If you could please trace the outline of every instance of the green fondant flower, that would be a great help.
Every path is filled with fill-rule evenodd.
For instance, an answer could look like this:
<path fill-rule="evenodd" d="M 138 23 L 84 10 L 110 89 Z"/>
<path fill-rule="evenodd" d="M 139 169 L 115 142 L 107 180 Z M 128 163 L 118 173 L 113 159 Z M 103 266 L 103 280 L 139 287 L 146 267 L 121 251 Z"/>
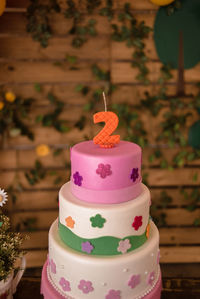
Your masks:
<path fill-rule="evenodd" d="M 97 227 L 101 228 L 103 227 L 105 222 L 106 222 L 106 219 L 101 216 L 100 214 L 96 214 L 95 216 L 90 218 L 91 223 L 92 227 Z"/>

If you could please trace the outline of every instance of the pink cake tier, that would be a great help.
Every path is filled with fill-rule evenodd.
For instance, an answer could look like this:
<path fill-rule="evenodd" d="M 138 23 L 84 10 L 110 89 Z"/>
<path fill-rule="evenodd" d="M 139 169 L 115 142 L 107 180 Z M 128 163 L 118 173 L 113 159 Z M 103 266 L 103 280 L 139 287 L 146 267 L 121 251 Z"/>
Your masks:
<path fill-rule="evenodd" d="M 46 261 L 43 267 L 42 274 L 41 293 L 44 297 L 44 299 L 75 299 L 71 297 L 66 295 L 66 296 L 61 295 L 58 290 L 57 291 L 54 285 L 53 287 L 53 283 L 51 280 L 48 276 L 47 269 L 48 265 L 48 261 Z M 160 299 L 162 286 L 161 275 L 161 273 L 159 277 L 159 278 L 154 288 L 147 294 L 140 298 L 143 299 Z"/>
<path fill-rule="evenodd" d="M 93 256 L 89 256 L 78 252 L 70 248 L 62 242 L 58 234 L 58 223 L 56 220 L 51 227 L 49 234 L 49 245 L 48 266 L 44 268 L 42 283 L 42 293 L 46 299 L 72 298 L 79 299 L 87 298 L 90 299 L 109 299 L 113 298 L 118 299 L 160 298 L 160 290 L 161 286 L 160 279 L 159 252 L 158 243 L 159 245 L 159 237 L 158 230 L 152 221 L 151 224 L 149 239 L 139 248 L 132 252 L 126 253 L 119 256 L 107 256 L 103 257 Z M 58 294 L 58 296 L 51 297 L 51 294 Z M 151 297 L 150 294 L 156 295 L 158 297 Z M 150 297 L 144 297 L 147 295 Z"/>
<path fill-rule="evenodd" d="M 77 144 L 71 148 L 71 192 L 78 198 L 84 201 L 96 203 L 118 203 L 125 202 L 137 197 L 141 192 L 141 156 L 142 158 L 141 148 L 137 145 L 133 143 L 125 141 L 122 141 L 114 147 L 109 149 L 102 148 L 92 142 L 94 141 L 86 141 Z"/>

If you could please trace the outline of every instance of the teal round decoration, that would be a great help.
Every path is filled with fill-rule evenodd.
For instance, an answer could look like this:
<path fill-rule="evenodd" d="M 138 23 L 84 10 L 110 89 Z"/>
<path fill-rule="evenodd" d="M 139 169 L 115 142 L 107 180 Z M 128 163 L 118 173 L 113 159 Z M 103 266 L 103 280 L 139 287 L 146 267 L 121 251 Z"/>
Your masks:
<path fill-rule="evenodd" d="M 195 149 L 200 149 L 200 120 L 196 122 L 190 127 L 189 132 L 188 141 L 189 145 Z"/>
<path fill-rule="evenodd" d="M 172 15 L 168 16 L 164 7 L 161 7 L 158 12 L 155 20 L 154 31 L 154 36 L 157 53 L 161 61 L 165 64 L 171 64 L 173 68 L 178 69 L 179 38 L 181 31 L 183 35 L 184 61 L 184 68 L 187 69 L 194 67 L 200 60 L 200 40 L 199 36 L 200 32 L 200 0 L 181 0 L 181 9 L 175 11 Z"/>

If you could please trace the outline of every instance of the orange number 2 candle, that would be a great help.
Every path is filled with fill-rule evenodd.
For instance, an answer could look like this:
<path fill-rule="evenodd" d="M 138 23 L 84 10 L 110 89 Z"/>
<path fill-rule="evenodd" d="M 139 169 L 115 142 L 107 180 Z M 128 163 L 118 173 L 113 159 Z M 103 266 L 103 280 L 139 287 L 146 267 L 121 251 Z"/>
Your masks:
<path fill-rule="evenodd" d="M 110 136 L 115 130 L 117 128 L 119 120 L 118 121 L 118 117 L 114 112 L 108 111 L 104 111 L 94 114 L 93 117 L 94 123 L 105 122 L 105 126 L 104 127 L 93 139 L 94 143 L 100 145 L 100 147 L 107 148 L 115 147 L 113 146 L 118 143 L 119 143 L 120 139 L 120 135 L 114 135 Z M 107 110 L 106 108 L 106 104 L 105 97 L 104 93 L 103 93 L 105 105 L 105 110 Z"/>

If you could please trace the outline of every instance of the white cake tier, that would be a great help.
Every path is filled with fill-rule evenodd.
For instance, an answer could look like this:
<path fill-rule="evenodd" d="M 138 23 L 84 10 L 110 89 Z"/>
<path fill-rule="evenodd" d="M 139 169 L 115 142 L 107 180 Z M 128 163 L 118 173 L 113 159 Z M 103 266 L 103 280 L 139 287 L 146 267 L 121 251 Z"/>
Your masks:
<path fill-rule="evenodd" d="M 151 220 L 150 225 L 150 237 L 144 245 L 132 252 L 122 255 L 109 257 L 89 256 L 85 254 L 77 252 L 70 248 L 62 242 L 58 234 L 58 221 L 55 221 L 50 228 L 49 237 L 49 264 L 48 268 L 50 281 L 60 294 L 67 298 L 70 297 L 77 299 L 87 298 L 90 299 L 109 299 L 113 298 L 120 299 L 137 299 L 141 298 L 152 290 L 159 278 L 159 251 L 158 247 L 159 241 L 159 234 L 157 228 Z"/>
<path fill-rule="evenodd" d="M 142 193 L 136 198 L 127 202 L 116 204 L 99 204 L 89 203 L 79 200 L 71 193 L 70 186 L 70 181 L 69 183 L 64 184 L 59 193 L 59 222 L 69 229 L 77 236 L 88 239 L 101 237 L 104 236 L 109 236 L 121 239 L 130 236 L 140 236 L 145 233 L 149 219 L 150 193 L 146 186 L 142 184 Z"/>

